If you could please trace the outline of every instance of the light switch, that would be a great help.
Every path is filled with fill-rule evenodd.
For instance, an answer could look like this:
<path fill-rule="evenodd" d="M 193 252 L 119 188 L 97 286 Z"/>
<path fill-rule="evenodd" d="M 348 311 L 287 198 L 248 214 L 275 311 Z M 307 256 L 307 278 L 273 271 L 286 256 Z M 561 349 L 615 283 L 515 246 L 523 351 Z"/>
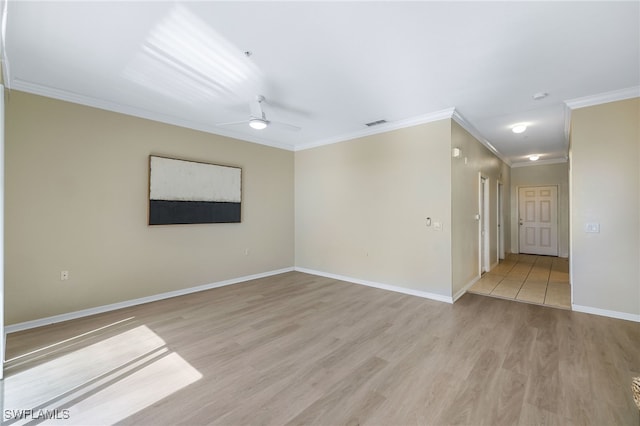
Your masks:
<path fill-rule="evenodd" d="M 439 231 L 443 230 L 442 229 L 442 224 L 439 222 L 433 222 L 434 230 Z"/>
<path fill-rule="evenodd" d="M 600 224 L 598 223 L 587 223 L 585 227 L 585 231 L 588 233 L 599 233 L 600 231 Z"/>

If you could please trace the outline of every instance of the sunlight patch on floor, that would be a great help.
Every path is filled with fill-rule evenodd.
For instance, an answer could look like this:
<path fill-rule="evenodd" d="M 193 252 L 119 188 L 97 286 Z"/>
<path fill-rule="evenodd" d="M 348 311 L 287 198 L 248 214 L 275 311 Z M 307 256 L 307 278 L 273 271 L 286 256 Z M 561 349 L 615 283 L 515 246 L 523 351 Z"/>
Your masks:
<path fill-rule="evenodd" d="M 171 352 L 161 338 L 146 326 L 142 325 L 67 354 L 6 377 L 4 382 L 3 403 L 3 422 L 19 425 L 28 423 L 39 415 L 55 413 L 57 418 L 49 419 L 48 424 L 113 424 L 145 408 L 200 379 L 202 375 L 175 352 Z"/>

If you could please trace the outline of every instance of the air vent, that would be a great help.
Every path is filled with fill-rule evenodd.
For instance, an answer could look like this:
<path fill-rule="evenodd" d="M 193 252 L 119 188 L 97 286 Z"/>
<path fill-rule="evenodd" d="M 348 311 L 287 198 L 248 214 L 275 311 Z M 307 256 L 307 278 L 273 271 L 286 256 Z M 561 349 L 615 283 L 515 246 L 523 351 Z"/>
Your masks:
<path fill-rule="evenodd" d="M 383 119 L 375 121 L 367 123 L 366 122 L 366 126 L 371 127 L 386 123 L 387 121 Z"/>

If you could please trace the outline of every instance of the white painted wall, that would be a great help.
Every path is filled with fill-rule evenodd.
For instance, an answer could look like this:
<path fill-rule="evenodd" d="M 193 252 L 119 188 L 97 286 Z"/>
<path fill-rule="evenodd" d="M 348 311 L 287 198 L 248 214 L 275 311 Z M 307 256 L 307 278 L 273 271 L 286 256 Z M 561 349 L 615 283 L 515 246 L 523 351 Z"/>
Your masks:
<path fill-rule="evenodd" d="M 507 189 L 510 183 L 510 168 L 491 152 L 461 126 L 453 120 L 451 147 L 461 149 L 462 153 L 460 157 L 454 158 L 448 153 L 451 164 L 452 200 L 452 272 L 452 290 L 454 295 L 458 294 L 479 277 L 480 273 L 478 220 L 474 216 L 479 213 L 479 174 L 489 179 L 489 219 L 490 223 L 489 240 L 490 266 L 498 263 L 497 250 L 498 246 L 497 233 L 497 181 L 500 180 Z M 504 207 L 505 230 L 509 230 L 508 215 L 509 193 L 504 190 Z M 509 252 L 509 236 L 507 231 L 505 237 L 505 250 Z"/>
<path fill-rule="evenodd" d="M 559 256 L 567 258 L 569 254 L 569 162 L 556 164 L 536 165 L 521 167 L 514 167 L 511 171 L 511 205 L 510 209 L 511 225 L 511 248 L 514 253 L 519 253 L 519 247 L 518 186 L 535 186 L 558 185 L 558 234 Z"/>
<path fill-rule="evenodd" d="M 574 309 L 640 321 L 640 107 L 640 98 L 632 99 L 572 110 L 571 141 L 571 250 L 573 301 Z M 585 228 L 587 223 L 599 223 L 600 233 L 586 233 Z"/>
<path fill-rule="evenodd" d="M 294 260 L 294 203 L 293 196 L 294 152 L 278 149 L 15 91 L 6 102 L 6 221 L 5 280 L 6 320 L 8 325 L 122 302 L 292 267 Z M 148 226 L 149 154 L 242 167 L 243 223 Z M 60 281 L 60 270 L 70 270 L 69 280 Z"/>
<path fill-rule="evenodd" d="M 450 145 L 451 119 L 446 119 L 426 124 L 301 151 L 295 152 L 295 239 L 296 267 L 450 297 L 451 293 L 451 224 Z M 435 222 L 441 222 L 443 231 L 435 231 Z M 426 227 L 426 217 L 432 218 L 432 227 Z"/>

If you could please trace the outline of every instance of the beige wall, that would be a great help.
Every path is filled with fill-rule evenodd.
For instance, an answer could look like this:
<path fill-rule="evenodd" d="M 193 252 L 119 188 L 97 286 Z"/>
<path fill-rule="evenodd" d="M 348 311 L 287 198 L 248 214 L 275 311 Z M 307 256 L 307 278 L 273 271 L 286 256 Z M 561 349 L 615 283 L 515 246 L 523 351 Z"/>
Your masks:
<path fill-rule="evenodd" d="M 571 246 L 573 306 L 586 307 L 640 316 L 640 140 L 640 98 L 572 110 L 571 149 Z M 591 222 L 600 224 L 600 233 L 585 233 L 585 225 Z"/>
<path fill-rule="evenodd" d="M 449 152 L 451 163 L 452 199 L 452 264 L 454 265 L 452 273 L 452 291 L 455 296 L 480 275 L 480 251 L 479 222 L 474 216 L 479 213 L 479 180 L 481 175 L 489 180 L 489 219 L 490 265 L 495 265 L 498 261 L 498 239 L 497 216 L 498 210 L 497 181 L 502 182 L 504 199 L 503 206 L 503 214 L 505 233 L 505 251 L 509 253 L 509 216 L 508 212 L 509 200 L 510 168 L 457 123 L 453 121 L 451 147 L 461 149 L 462 153 L 460 157 L 454 159 Z"/>
<path fill-rule="evenodd" d="M 558 188 L 558 254 L 562 257 L 569 257 L 569 168 L 568 163 L 539 165 L 513 168 L 511 172 L 511 207 L 510 211 L 511 219 L 511 234 L 512 238 L 511 245 L 513 252 L 517 253 L 519 249 L 518 187 L 523 186 L 533 186 L 556 185 Z"/>
<path fill-rule="evenodd" d="M 6 258 L 5 283 L 6 323 L 10 324 L 269 271 L 294 266 L 294 212 L 293 194 L 294 160 L 291 152 L 13 91 L 6 101 Z M 148 154 L 154 154 L 243 167 L 243 223 L 163 226 L 147 227 L 148 183 Z M 60 270 L 70 270 L 70 280 L 60 281 Z"/>
<path fill-rule="evenodd" d="M 450 149 L 451 120 L 448 119 L 326 146 L 296 152 L 295 158 L 296 266 L 307 269 L 451 297 L 451 238 L 451 218 Z M 433 222 L 443 222 L 442 232 L 426 226 L 425 219 L 430 216 Z"/>

